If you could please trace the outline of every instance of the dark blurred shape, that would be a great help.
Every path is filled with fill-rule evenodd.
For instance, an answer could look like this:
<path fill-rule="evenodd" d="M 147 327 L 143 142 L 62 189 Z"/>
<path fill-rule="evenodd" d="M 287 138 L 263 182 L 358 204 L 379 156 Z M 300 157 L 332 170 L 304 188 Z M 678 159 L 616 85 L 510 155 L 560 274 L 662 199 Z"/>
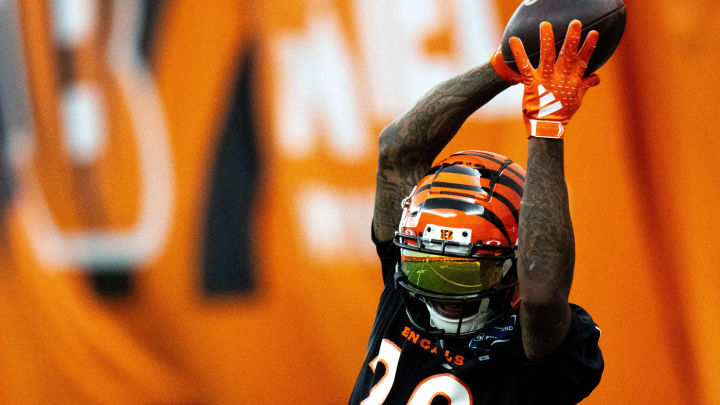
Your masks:
<path fill-rule="evenodd" d="M 131 273 L 131 269 L 120 269 L 110 273 L 108 268 L 98 269 L 94 268 L 90 270 L 93 272 L 91 279 L 94 290 L 106 298 L 121 298 L 130 295 L 133 291 L 133 278 Z"/>
<path fill-rule="evenodd" d="M 12 192 L 13 188 L 11 170 L 8 162 L 6 158 L 7 154 L 7 132 L 4 124 L 2 111 L 0 109 L 0 231 L 4 231 L 4 227 L 6 210 L 12 197 Z"/>
<path fill-rule="evenodd" d="M 151 54 L 155 36 L 158 19 L 165 4 L 165 0 L 146 0 L 143 5 L 144 9 L 144 22 L 142 30 L 142 35 L 140 45 L 140 55 L 150 64 L 152 64 Z"/>
<path fill-rule="evenodd" d="M 253 109 L 255 98 L 253 85 L 256 54 L 254 46 L 250 45 L 246 49 L 238 66 L 233 96 L 223 130 L 217 146 L 217 152 L 207 207 L 207 218 L 202 256 L 203 262 L 202 285 L 207 296 L 245 294 L 254 290 L 253 219 L 260 164 L 257 148 L 255 119 Z"/>

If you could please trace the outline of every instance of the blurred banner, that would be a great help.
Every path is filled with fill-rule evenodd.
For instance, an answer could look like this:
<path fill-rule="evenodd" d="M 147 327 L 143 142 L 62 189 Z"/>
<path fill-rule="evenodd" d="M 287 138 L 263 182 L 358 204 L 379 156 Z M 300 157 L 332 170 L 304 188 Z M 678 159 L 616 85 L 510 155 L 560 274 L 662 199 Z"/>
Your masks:
<path fill-rule="evenodd" d="M 487 61 L 517 3 L 496 0 L 301 0 L 270 1 L 0 0 L 0 219 L 0 403 L 275 404 L 346 404 L 362 362 L 382 283 L 370 235 L 379 131 L 437 83 Z M 637 0 L 628 5 L 628 29 L 617 53 L 599 73 L 604 83 L 590 92 L 568 132 L 566 166 L 577 245 L 577 263 L 571 300 L 587 308 L 601 328 L 607 371 L 586 404 L 719 404 L 720 292 L 718 219 L 712 214 L 720 204 L 720 147 L 714 114 L 720 99 L 713 77 L 720 58 L 711 50 L 720 33 L 704 30 L 720 13 L 715 2 L 698 1 L 679 7 L 669 0 Z M 463 149 L 487 149 L 526 162 L 526 143 L 520 111 L 521 88 L 516 85 L 473 116 L 441 156 Z"/>

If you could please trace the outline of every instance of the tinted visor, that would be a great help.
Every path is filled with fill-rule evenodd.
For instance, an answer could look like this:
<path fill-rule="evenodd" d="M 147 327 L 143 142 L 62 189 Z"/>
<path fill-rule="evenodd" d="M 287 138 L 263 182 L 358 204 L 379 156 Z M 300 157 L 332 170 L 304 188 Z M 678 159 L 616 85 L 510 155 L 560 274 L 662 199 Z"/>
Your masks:
<path fill-rule="evenodd" d="M 426 291 L 447 296 L 479 293 L 494 287 L 500 283 L 504 274 L 509 267 L 505 260 L 470 258 L 462 258 L 441 256 L 403 249 L 400 268 L 407 278 L 408 282 Z"/>

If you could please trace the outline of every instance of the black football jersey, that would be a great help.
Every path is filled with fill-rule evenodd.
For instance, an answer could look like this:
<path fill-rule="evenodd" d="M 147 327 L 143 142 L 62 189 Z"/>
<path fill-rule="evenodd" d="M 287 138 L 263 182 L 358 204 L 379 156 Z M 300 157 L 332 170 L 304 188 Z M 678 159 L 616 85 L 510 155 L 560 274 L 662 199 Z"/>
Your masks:
<path fill-rule="evenodd" d="M 599 383 L 604 364 L 598 342 L 600 331 L 588 313 L 578 306 L 571 304 L 572 318 L 570 330 L 564 342 L 550 358 L 539 362 L 529 361 L 523 351 L 520 325 L 516 314 L 510 314 L 487 325 L 476 336 L 454 341 L 440 341 L 413 326 L 406 314 L 402 291 L 395 288 L 393 277 L 400 250 L 391 242 L 375 242 L 381 261 L 385 288 L 381 296 L 365 359 L 350 399 L 350 404 L 471 404 L 575 404 L 588 395 Z"/>

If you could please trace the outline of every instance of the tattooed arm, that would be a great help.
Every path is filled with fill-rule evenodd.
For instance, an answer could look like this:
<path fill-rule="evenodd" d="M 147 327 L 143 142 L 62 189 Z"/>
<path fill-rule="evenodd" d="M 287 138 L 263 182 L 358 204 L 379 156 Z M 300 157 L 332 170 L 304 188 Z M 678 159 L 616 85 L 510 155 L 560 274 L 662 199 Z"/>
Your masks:
<path fill-rule="evenodd" d="M 573 277 L 574 259 L 574 235 L 569 210 L 568 194 L 564 174 L 564 141 L 530 137 L 527 174 L 520 213 L 519 235 L 518 270 L 520 282 L 521 308 L 520 312 L 524 347 L 527 357 L 533 360 L 545 358 L 562 342 L 570 327 L 570 310 L 567 302 Z"/>
<path fill-rule="evenodd" d="M 559 57 L 555 60 L 554 38 L 551 23 L 543 22 L 540 26 L 541 38 L 540 62 L 537 69 L 532 68 L 520 40 L 514 37 L 510 39 L 510 45 L 522 75 L 525 88 L 523 99 L 523 115 L 529 137 L 527 176 L 520 210 L 518 252 L 518 275 L 521 300 L 520 313 L 524 351 L 529 359 L 536 360 L 546 358 L 562 343 L 570 327 L 571 315 L 568 299 L 573 276 L 575 252 L 573 230 L 569 212 L 568 194 L 564 174 L 564 147 L 563 134 L 570 119 L 581 105 L 585 92 L 600 81 L 594 74 L 584 78 L 584 72 L 598 39 L 598 33 L 593 30 L 589 32 L 582 47 L 578 52 L 582 26 L 579 20 L 570 23 Z"/>
<path fill-rule="evenodd" d="M 379 139 L 379 153 L 373 227 L 376 237 L 381 241 L 391 240 L 398 227 L 402 211 L 400 204 L 425 173 L 430 169 L 432 162 L 457 132 L 466 119 L 475 111 L 509 86 L 488 63 L 437 85 L 431 90 L 410 110 L 396 119 L 381 132 Z"/>

